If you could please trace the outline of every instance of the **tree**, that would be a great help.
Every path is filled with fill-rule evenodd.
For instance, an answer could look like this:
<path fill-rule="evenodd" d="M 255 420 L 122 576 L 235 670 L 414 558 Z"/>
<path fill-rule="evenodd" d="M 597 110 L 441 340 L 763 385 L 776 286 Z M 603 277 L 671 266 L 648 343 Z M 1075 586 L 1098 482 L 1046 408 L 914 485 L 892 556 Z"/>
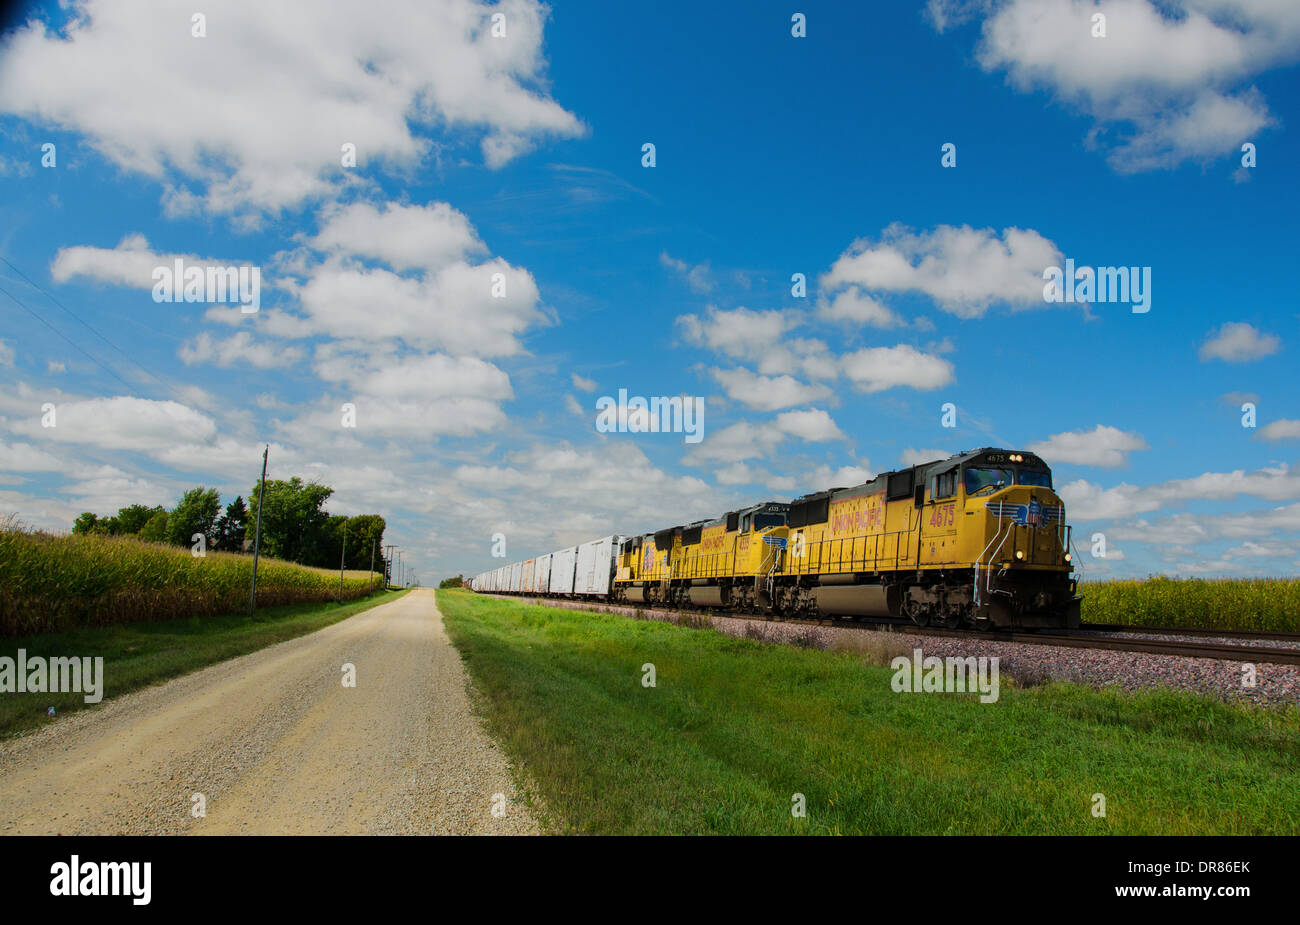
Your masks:
<path fill-rule="evenodd" d="M 340 563 L 340 554 L 344 528 L 347 518 L 340 515 L 325 515 L 325 519 L 304 540 L 300 563 L 322 568 L 337 569 Z"/>
<path fill-rule="evenodd" d="M 191 546 L 195 533 L 204 536 L 206 545 L 213 545 L 216 521 L 221 511 L 220 497 L 217 490 L 199 486 L 186 492 L 168 518 L 166 531 L 168 541 L 177 546 Z"/>
<path fill-rule="evenodd" d="M 267 555 L 291 561 L 307 563 L 303 555 L 309 549 L 318 553 L 322 545 L 319 533 L 325 526 L 329 516 L 320 509 L 334 490 L 314 482 L 304 483 L 297 476 L 287 480 L 268 480 L 266 484 L 266 496 L 261 508 L 261 551 Z M 259 503 L 261 487 L 258 483 L 250 494 L 250 514 L 246 523 L 246 537 L 252 541 L 256 528 L 256 513 Z"/>
<path fill-rule="evenodd" d="M 73 535 L 88 535 L 100 532 L 104 529 L 101 525 L 98 515 L 91 512 L 84 512 L 76 518 L 72 529 Z"/>
<path fill-rule="evenodd" d="M 347 550 L 346 565 L 347 569 L 366 570 L 371 567 L 371 554 L 373 548 L 375 556 L 374 562 L 376 570 L 380 570 L 382 566 L 380 559 L 383 547 L 383 537 L 386 527 L 385 519 L 377 513 L 353 516 L 347 520 Z"/>
<path fill-rule="evenodd" d="M 235 500 L 229 504 L 215 526 L 214 546 L 218 551 L 235 552 L 242 552 L 246 528 L 247 510 L 242 496 L 237 496 Z"/>
<path fill-rule="evenodd" d="M 154 514 L 141 529 L 137 535 L 141 539 L 148 542 L 166 542 L 167 536 L 168 513 L 159 507 Z"/>
<path fill-rule="evenodd" d="M 266 555 L 308 565 L 337 569 L 343 554 L 346 569 L 364 571 L 370 567 L 373 549 L 375 570 L 382 575 L 386 566 L 382 553 L 386 519 L 374 513 L 349 517 L 329 514 L 322 509 L 334 489 L 295 477 L 287 481 L 271 480 L 266 483 L 266 498 L 262 510 L 261 550 Z M 77 517 L 72 530 L 77 535 L 132 535 L 144 540 L 190 546 L 196 533 L 206 536 L 208 549 L 243 553 L 246 544 L 251 549 L 256 527 L 256 512 L 261 486 L 255 484 L 248 503 L 239 495 L 222 512 L 219 491 L 201 486 L 188 490 L 170 513 L 160 506 L 129 505 L 110 518 L 86 511 Z M 346 528 L 346 551 L 342 548 Z"/>
<path fill-rule="evenodd" d="M 165 513 L 165 509 L 160 506 L 149 507 L 139 504 L 134 504 L 120 509 L 116 517 L 108 518 L 109 522 L 108 533 L 115 535 L 140 535 L 147 525 L 160 513 Z"/>
<path fill-rule="evenodd" d="M 459 588 L 463 586 L 463 575 L 458 575 L 454 577 L 442 580 L 439 585 L 439 589 Z"/>
<path fill-rule="evenodd" d="M 160 506 L 149 507 L 141 504 L 134 504 L 120 509 L 116 516 L 107 515 L 101 516 L 87 511 L 78 516 L 73 526 L 73 533 L 79 535 L 116 535 L 140 536 L 147 524 L 159 514 L 166 514 L 165 509 Z"/>

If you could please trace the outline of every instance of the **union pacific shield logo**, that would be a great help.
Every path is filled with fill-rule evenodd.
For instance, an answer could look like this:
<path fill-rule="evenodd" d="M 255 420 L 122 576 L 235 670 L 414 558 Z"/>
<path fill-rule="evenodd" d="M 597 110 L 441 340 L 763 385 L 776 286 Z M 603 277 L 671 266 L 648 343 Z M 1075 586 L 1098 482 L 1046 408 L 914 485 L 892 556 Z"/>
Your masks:
<path fill-rule="evenodd" d="M 1025 519 L 1027 525 L 1035 527 L 1041 526 L 1042 522 L 1042 505 L 1037 501 L 1030 501 Z"/>

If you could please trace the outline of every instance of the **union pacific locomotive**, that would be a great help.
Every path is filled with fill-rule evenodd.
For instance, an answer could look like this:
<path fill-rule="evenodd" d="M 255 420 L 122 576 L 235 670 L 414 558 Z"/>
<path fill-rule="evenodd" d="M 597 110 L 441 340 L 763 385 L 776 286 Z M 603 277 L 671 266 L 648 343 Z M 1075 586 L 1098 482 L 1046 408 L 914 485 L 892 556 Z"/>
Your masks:
<path fill-rule="evenodd" d="M 904 617 L 921 626 L 992 628 L 1078 627 L 1081 601 L 1072 573 L 1071 532 L 1048 465 L 1030 452 L 985 448 L 880 475 L 865 484 L 813 493 L 789 502 L 766 502 L 703 521 L 638 536 L 612 536 L 484 573 L 468 582 L 473 590 L 715 609 L 783 616 Z"/>

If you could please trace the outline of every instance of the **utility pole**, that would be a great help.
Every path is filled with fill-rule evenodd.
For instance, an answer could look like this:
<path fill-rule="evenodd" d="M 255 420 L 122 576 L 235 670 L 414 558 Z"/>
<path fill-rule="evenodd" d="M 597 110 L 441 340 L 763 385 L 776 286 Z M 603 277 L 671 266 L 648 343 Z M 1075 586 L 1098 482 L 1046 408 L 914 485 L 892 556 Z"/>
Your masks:
<path fill-rule="evenodd" d="M 263 464 L 260 484 L 256 519 L 253 569 L 250 595 L 249 614 L 251 618 L 255 611 L 255 599 L 257 575 L 260 552 L 260 529 L 262 508 L 264 499 L 267 463 L 269 452 L 269 444 L 264 448 Z"/>
<path fill-rule="evenodd" d="M 343 596 L 344 569 L 346 554 L 346 536 L 347 522 L 345 517 L 343 525 L 343 533 L 341 553 L 340 566 L 339 591 L 339 603 L 342 604 Z"/>
<path fill-rule="evenodd" d="M 401 552 L 400 548 L 397 552 L 397 582 L 398 586 L 402 586 L 401 578 L 402 570 Z"/>
<path fill-rule="evenodd" d="M 372 540 L 372 554 L 370 558 L 370 564 L 368 578 L 368 590 L 373 593 L 373 568 L 375 555 L 375 551 L 377 543 L 377 538 Z"/>
<path fill-rule="evenodd" d="M 396 547 L 393 543 L 384 548 L 386 548 L 388 552 L 384 560 L 384 577 L 385 591 L 394 578 L 392 573 L 393 551 Z"/>

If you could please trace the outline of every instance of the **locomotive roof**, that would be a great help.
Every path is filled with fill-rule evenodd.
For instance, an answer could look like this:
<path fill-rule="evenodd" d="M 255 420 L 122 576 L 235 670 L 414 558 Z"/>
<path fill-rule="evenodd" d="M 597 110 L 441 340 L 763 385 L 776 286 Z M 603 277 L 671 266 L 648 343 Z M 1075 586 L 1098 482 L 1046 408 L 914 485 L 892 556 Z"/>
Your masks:
<path fill-rule="evenodd" d="M 736 515 L 741 515 L 757 513 L 780 513 L 788 511 L 790 502 L 767 501 L 747 506 L 727 512 L 709 523 L 725 522 L 727 518 Z"/>
<path fill-rule="evenodd" d="M 960 452 L 944 458 L 929 461 L 912 466 L 880 473 L 875 478 L 850 488 L 833 488 L 805 495 L 797 499 L 795 503 L 819 500 L 846 492 L 859 492 L 865 489 L 879 490 L 886 488 L 890 477 L 911 471 L 917 473 L 912 477 L 914 484 L 917 475 L 927 477 L 934 472 L 945 471 L 954 466 L 974 462 L 987 462 L 992 465 L 1010 462 L 1005 457 L 1015 453 L 1024 457 L 1017 465 L 1041 466 L 1047 469 L 1047 464 L 1031 452 L 997 447 L 982 447 Z M 986 456 L 995 457 L 986 460 Z"/>

